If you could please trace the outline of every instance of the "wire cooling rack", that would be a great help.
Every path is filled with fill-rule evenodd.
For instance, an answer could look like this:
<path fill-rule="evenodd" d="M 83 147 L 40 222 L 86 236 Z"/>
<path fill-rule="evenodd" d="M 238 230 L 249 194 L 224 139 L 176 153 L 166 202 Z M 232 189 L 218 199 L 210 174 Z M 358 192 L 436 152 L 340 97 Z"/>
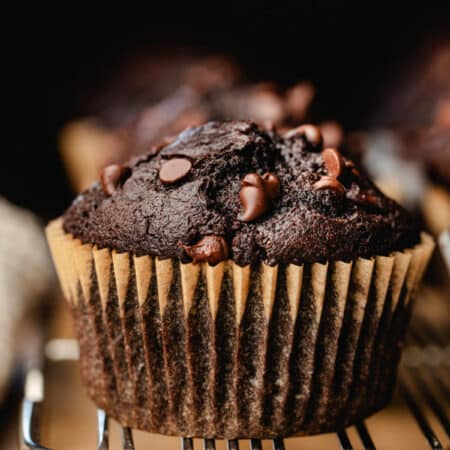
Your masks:
<path fill-rule="evenodd" d="M 422 321 L 414 324 L 409 333 L 400 368 L 398 391 L 423 438 L 424 448 L 437 449 L 450 449 L 450 339 L 448 330 L 436 330 L 429 323 Z M 25 386 L 25 397 L 22 405 L 20 427 L 20 439 L 23 450 L 51 450 L 42 445 L 39 433 L 40 425 L 40 410 L 44 401 L 43 389 L 44 379 L 40 369 L 32 369 L 27 374 Z M 354 425 L 356 432 L 351 440 L 347 428 L 336 432 L 336 449 L 351 450 L 356 446 L 371 450 L 377 449 L 377 434 L 370 430 L 363 420 Z M 73 340 L 52 340 L 46 346 L 47 359 L 54 362 L 78 359 L 77 343 Z M 109 418 L 103 410 L 97 410 L 97 450 L 106 450 L 110 448 Z M 121 426 L 120 431 L 122 449 L 127 450 L 137 450 L 133 440 L 133 430 Z M 437 420 L 437 424 L 444 432 L 439 438 L 424 410 L 424 405 L 430 410 Z M 194 450 L 194 442 L 192 438 L 182 438 L 180 445 L 181 450 Z M 206 450 L 216 449 L 216 441 L 204 438 L 202 447 Z M 273 450 L 282 450 L 286 447 L 283 439 L 274 439 L 272 443 Z M 226 442 L 227 450 L 238 450 L 242 441 L 230 440 Z M 251 450 L 258 450 L 263 448 L 261 440 L 251 439 L 249 445 Z M 301 449 L 301 439 L 297 448 Z M 441 438 L 445 435 L 446 441 Z"/>

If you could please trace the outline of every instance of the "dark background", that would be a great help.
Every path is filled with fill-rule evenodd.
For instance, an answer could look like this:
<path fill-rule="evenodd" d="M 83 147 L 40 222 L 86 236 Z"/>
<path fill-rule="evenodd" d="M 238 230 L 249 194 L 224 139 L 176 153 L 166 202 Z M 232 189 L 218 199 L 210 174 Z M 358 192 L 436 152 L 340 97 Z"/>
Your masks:
<path fill-rule="evenodd" d="M 379 108 L 385 87 L 399 71 L 407 72 L 414 61 L 415 53 L 423 41 L 439 35 L 449 35 L 450 17 L 446 3 L 410 5 L 394 13 L 391 4 L 360 2 L 359 7 L 311 0 L 294 6 L 250 7 L 235 8 L 223 3 L 211 3 L 210 8 L 196 11 L 190 7 L 171 4 L 164 10 L 139 11 L 130 7 L 109 5 L 100 13 L 84 6 L 67 4 L 57 17 L 31 11 L 17 21 L 4 38 L 3 73 L 7 77 L 3 85 L 4 141 L 0 194 L 19 204 L 32 209 L 46 219 L 59 215 L 72 199 L 57 152 L 57 134 L 60 127 L 80 109 L 79 93 L 86 89 L 94 89 L 113 74 L 118 61 L 125 55 L 149 43 L 181 43 L 230 53 L 238 59 L 254 79 L 273 79 L 287 85 L 301 79 L 311 79 L 317 86 L 321 118 L 338 118 L 348 130 L 365 126 L 373 113 Z"/>

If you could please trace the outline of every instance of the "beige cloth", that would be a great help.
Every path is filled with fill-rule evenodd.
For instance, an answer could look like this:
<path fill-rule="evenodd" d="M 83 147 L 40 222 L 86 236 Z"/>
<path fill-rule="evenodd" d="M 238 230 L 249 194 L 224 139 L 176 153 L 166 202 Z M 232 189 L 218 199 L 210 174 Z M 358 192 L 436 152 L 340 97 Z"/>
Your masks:
<path fill-rule="evenodd" d="M 15 206 L 0 197 L 0 346 L 2 350 L 1 354 L 0 375 L 0 401 L 1 401 L 14 365 L 14 356 L 16 336 L 20 331 L 19 326 L 25 315 L 54 285 L 54 275 L 43 233 L 42 227 L 36 217 L 31 213 Z"/>

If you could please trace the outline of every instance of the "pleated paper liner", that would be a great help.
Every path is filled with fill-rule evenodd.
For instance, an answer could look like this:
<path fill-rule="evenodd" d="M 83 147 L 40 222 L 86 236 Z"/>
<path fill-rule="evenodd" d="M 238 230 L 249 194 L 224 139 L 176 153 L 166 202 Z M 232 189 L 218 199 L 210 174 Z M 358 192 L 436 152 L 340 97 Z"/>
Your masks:
<path fill-rule="evenodd" d="M 215 266 L 183 264 L 178 261 L 120 253 L 83 244 L 63 231 L 61 219 L 48 225 L 47 235 L 63 290 L 71 309 L 80 343 L 82 378 L 93 401 L 123 425 L 164 434 L 218 438 L 264 438 L 318 433 L 334 430 L 369 415 L 383 407 L 390 399 L 400 350 L 414 294 L 435 245 L 429 236 L 422 234 L 420 243 L 411 249 L 369 259 L 359 258 L 352 262 L 336 262 L 281 266 L 241 267 L 227 260 Z"/>

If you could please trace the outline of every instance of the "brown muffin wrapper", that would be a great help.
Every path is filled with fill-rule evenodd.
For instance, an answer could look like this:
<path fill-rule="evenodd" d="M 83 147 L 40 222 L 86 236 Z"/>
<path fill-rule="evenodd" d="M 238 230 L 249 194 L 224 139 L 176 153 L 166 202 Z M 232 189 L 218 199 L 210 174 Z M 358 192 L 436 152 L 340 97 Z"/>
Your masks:
<path fill-rule="evenodd" d="M 371 414 L 384 406 L 390 398 L 405 329 L 414 295 L 434 246 L 432 239 L 423 232 L 421 242 L 411 249 L 369 259 L 359 258 L 354 261 L 281 266 L 241 267 L 231 261 L 225 261 L 215 266 L 184 264 L 174 260 L 132 255 L 86 245 L 63 232 L 61 219 L 48 225 L 47 235 L 63 290 L 71 308 L 80 344 L 82 377 L 92 400 L 123 425 L 164 434 L 217 438 L 267 438 L 333 431 Z"/>

